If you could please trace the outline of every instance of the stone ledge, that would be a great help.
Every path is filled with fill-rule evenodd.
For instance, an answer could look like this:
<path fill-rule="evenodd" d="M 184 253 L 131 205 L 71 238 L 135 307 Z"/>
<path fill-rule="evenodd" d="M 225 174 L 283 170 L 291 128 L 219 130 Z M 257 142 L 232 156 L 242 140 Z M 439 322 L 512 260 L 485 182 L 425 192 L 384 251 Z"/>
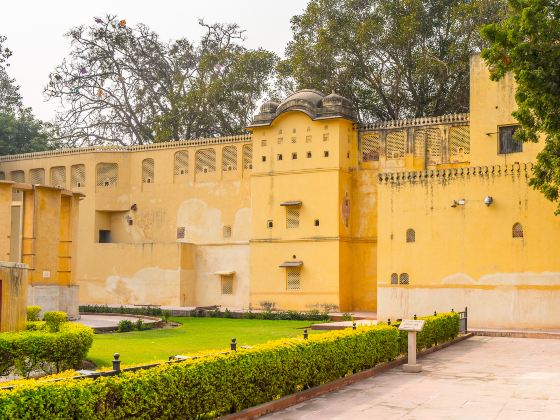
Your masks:
<path fill-rule="evenodd" d="M 283 397 L 279 399 L 246 409 L 220 418 L 224 420 L 251 420 L 289 407 L 339 389 L 354 383 L 377 375 L 398 366 L 405 364 L 408 360 L 407 355 L 402 355 L 393 361 L 382 363 L 370 369 L 345 377 L 330 382 L 313 388 Z M 446 343 L 418 352 L 418 357 L 422 357 L 455 344 L 473 336 L 473 333 L 469 333 L 459 336 L 455 339 Z"/>
<path fill-rule="evenodd" d="M 550 339 L 560 339 L 560 331 L 558 330 L 551 331 L 537 330 L 533 331 L 527 330 L 500 330 L 484 329 L 476 330 L 470 330 L 474 335 L 479 336 L 499 337 L 518 338 Z"/>

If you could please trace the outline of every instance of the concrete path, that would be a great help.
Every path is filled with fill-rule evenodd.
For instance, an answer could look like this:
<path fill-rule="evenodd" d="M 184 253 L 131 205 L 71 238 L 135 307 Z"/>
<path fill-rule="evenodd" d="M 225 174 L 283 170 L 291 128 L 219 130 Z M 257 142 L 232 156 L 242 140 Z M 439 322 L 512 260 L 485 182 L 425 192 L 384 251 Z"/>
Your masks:
<path fill-rule="evenodd" d="M 79 323 L 92 328 L 97 328 L 116 327 L 121 320 L 129 320 L 134 323 L 138 321 L 138 319 L 142 319 L 145 324 L 150 324 L 158 321 L 149 318 L 135 317 L 124 315 L 117 314 L 113 315 L 107 315 L 87 314 L 81 316 L 79 320 L 71 321 L 75 323 Z"/>
<path fill-rule="evenodd" d="M 473 419 L 560 419 L 560 340 L 490 337 L 474 337 L 420 359 L 425 371 L 419 374 L 405 374 L 398 368 L 354 384 L 343 389 L 297 405 L 265 417 L 269 419 L 322 419 Z"/>

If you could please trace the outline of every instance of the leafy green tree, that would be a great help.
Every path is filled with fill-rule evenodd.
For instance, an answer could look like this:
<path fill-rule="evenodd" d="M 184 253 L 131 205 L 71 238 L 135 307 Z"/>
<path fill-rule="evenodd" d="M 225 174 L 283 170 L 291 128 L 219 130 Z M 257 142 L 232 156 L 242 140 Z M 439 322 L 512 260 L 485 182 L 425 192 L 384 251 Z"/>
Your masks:
<path fill-rule="evenodd" d="M 145 25 L 141 24 L 131 27 L 113 15 L 96 19 L 93 25 L 73 28 L 67 35 L 71 40 L 72 48 L 70 55 L 51 75 L 45 91 L 49 98 L 62 101 L 62 108 L 56 119 L 58 137 L 70 145 L 109 144 L 137 144 L 239 133 L 247 125 L 255 110 L 255 105 L 266 90 L 276 61 L 275 54 L 261 49 L 251 50 L 243 46 L 243 31 L 235 24 L 220 24 L 208 25 L 201 21 L 205 32 L 197 46 L 185 39 L 168 42 L 161 41 L 158 35 Z"/>
<path fill-rule="evenodd" d="M 34 118 L 30 108 L 24 108 L 21 95 L 19 91 L 19 86 L 15 84 L 15 80 L 9 77 L 7 70 L 9 66 L 8 60 L 13 53 L 5 46 L 6 37 L 0 36 L 0 155 L 13 154 L 37 151 L 46 150 L 55 146 L 51 141 L 45 126 L 42 122 Z"/>
<path fill-rule="evenodd" d="M 554 202 L 559 202 L 560 176 L 560 2 L 553 0 L 509 0 L 509 17 L 501 22 L 483 27 L 482 34 L 490 43 L 490 47 L 482 51 L 482 56 L 489 65 L 492 79 L 499 80 L 508 72 L 513 73 L 516 83 L 516 100 L 518 108 L 513 114 L 521 126 L 516 132 L 517 141 L 538 142 L 540 132 L 545 136 L 544 149 L 538 154 L 533 176 L 528 183 L 544 194 L 546 198 Z M 560 215 L 560 203 L 555 213 Z"/>
<path fill-rule="evenodd" d="M 287 58 L 279 64 L 280 89 L 290 91 L 302 88 L 316 88 L 326 92 L 334 90 L 353 100 L 357 106 L 360 120 L 394 119 L 468 111 L 469 85 L 469 58 L 472 53 L 480 50 L 482 43 L 479 33 L 480 26 L 497 20 L 503 5 L 502 0 L 311 0 L 303 14 L 291 18 L 293 37 L 286 50 Z"/>

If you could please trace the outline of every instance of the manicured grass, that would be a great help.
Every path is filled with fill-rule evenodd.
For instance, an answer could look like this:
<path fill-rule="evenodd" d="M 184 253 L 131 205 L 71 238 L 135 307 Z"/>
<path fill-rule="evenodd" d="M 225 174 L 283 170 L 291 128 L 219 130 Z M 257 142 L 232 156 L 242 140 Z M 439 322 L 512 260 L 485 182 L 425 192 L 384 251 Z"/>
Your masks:
<path fill-rule="evenodd" d="M 201 351 L 214 350 L 220 351 L 229 350 L 231 338 L 236 337 L 238 345 L 252 345 L 281 338 L 303 336 L 303 329 L 318 321 L 285 321 L 218 318 L 200 318 L 180 317 L 171 320 L 181 323 L 181 327 L 124 333 L 97 334 L 87 358 L 99 366 L 110 366 L 114 353 L 119 353 L 123 365 L 139 364 L 165 360 L 170 356 L 180 354 L 187 355 Z M 309 329 L 309 334 L 320 333 Z"/>

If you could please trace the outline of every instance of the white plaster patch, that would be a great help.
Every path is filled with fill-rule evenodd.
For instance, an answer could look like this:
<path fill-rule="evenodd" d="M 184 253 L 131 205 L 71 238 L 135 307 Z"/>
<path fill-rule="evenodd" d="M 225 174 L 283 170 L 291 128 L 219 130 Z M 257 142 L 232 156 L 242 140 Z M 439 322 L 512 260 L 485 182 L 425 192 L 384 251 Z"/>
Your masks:
<path fill-rule="evenodd" d="M 481 276 L 477 281 L 465 273 L 456 273 L 443 278 L 442 281 L 443 284 L 468 285 L 476 284 L 481 285 L 512 286 L 521 285 L 525 285 L 529 286 L 534 285 L 560 285 L 560 272 L 544 272 L 540 273 L 528 272 L 514 272 L 510 273 L 494 273 Z"/>
<path fill-rule="evenodd" d="M 250 208 L 241 208 L 236 212 L 234 220 L 233 233 L 233 239 L 237 241 L 250 241 L 251 223 L 252 214 Z"/>
<path fill-rule="evenodd" d="M 177 212 L 177 226 L 182 226 L 186 227 L 185 241 L 192 243 L 211 243 L 218 242 L 222 240 L 223 225 L 222 220 L 222 214 L 219 209 L 210 207 L 203 201 L 199 199 L 190 199 L 182 202 Z"/>

